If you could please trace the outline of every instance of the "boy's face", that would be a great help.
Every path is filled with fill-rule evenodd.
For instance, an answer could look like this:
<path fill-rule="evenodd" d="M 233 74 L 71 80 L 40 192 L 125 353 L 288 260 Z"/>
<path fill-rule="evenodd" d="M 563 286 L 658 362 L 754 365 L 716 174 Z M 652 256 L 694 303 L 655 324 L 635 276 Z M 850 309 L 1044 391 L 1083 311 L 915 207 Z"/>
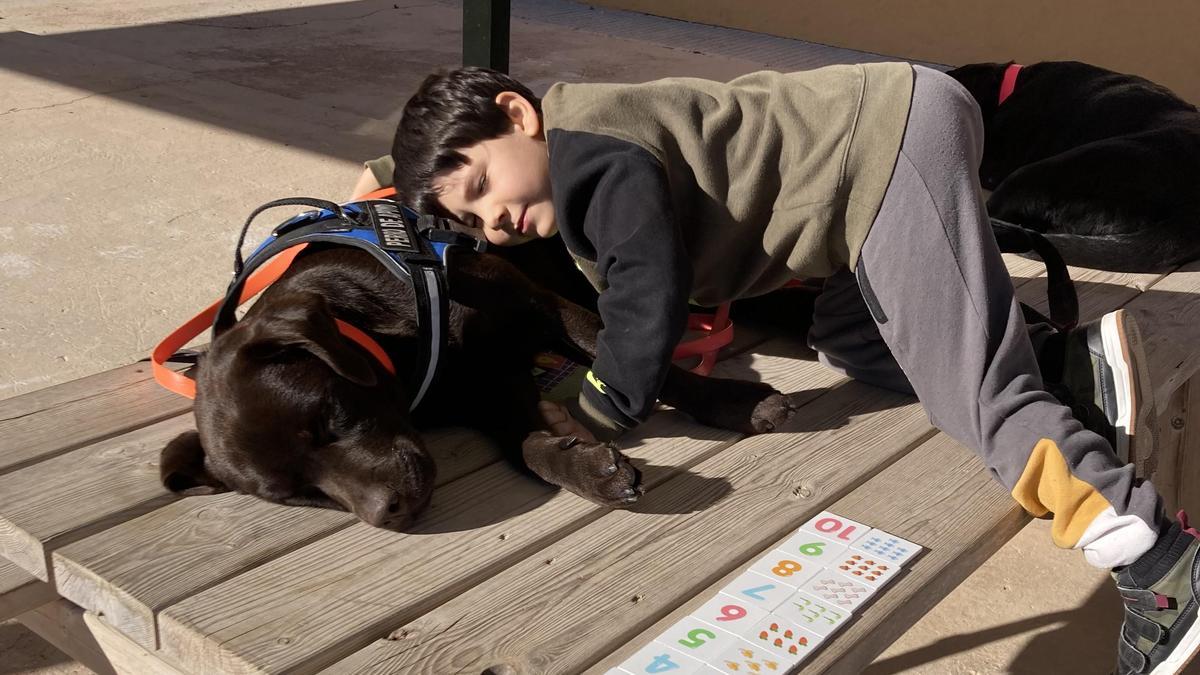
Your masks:
<path fill-rule="evenodd" d="M 553 236 L 557 231 L 550 186 L 547 149 L 537 113 L 525 98 L 512 92 L 502 92 L 495 101 L 510 117 L 514 125 L 510 133 L 458 150 L 468 161 L 453 171 L 435 178 L 433 186 L 441 206 L 467 226 L 480 229 L 488 242 L 503 246 L 516 245 L 533 239 Z"/>

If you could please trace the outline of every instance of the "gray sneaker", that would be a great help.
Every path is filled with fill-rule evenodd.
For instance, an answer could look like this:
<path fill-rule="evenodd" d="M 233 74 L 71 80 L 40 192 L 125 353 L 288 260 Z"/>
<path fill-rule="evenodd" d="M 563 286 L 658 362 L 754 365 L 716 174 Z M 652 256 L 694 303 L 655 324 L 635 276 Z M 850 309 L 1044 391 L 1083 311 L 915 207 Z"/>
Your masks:
<path fill-rule="evenodd" d="M 1181 672 L 1195 657 L 1200 648 L 1200 625 L 1197 620 L 1200 561 L 1197 556 L 1200 546 L 1196 531 L 1188 526 L 1185 513 L 1179 512 L 1179 523 L 1172 523 L 1148 555 L 1152 560 L 1139 562 L 1112 572 L 1125 605 L 1124 618 L 1118 643 L 1117 675 L 1174 675 Z"/>
<path fill-rule="evenodd" d="M 1109 438 L 1122 462 L 1143 463 L 1152 456 L 1157 439 L 1157 418 L 1140 331 L 1132 314 L 1122 308 L 1104 315 L 1100 319 L 1076 328 L 1066 335 L 1062 369 L 1061 383 L 1069 392 L 1074 404 L 1092 405 L 1102 413 L 1112 431 L 1102 434 Z M 1097 424 L 1091 423 L 1085 417 L 1080 419 L 1088 428 L 1098 431 Z"/>

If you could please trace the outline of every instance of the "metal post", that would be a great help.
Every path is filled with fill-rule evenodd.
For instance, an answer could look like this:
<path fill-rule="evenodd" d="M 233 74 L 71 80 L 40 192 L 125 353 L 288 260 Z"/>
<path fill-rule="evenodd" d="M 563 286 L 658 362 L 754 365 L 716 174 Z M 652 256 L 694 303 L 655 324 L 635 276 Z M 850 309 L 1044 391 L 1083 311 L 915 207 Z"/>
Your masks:
<path fill-rule="evenodd" d="M 507 72 L 509 67 L 509 38 L 510 0 L 463 0 L 463 37 L 462 60 L 464 66 L 479 66 Z"/>

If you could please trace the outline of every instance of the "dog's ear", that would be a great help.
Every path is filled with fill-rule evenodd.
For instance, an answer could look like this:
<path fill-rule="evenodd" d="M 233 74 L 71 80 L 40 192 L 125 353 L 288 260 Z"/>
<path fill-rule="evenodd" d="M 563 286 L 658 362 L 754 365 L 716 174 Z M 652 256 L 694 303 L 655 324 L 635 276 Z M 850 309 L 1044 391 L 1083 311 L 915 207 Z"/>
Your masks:
<path fill-rule="evenodd" d="M 230 489 L 210 474 L 205 466 L 205 453 L 197 431 L 190 431 L 179 435 L 165 446 L 160 457 L 160 475 L 163 485 L 173 492 L 187 496 L 216 494 Z"/>
<path fill-rule="evenodd" d="M 290 349 L 302 349 L 319 358 L 340 376 L 362 386 L 373 386 L 376 382 L 376 375 L 367 359 L 338 329 L 332 314 L 321 296 L 307 293 L 288 296 L 287 302 L 277 302 L 275 311 L 261 322 L 260 334 L 243 348 L 246 355 L 259 360 L 272 360 Z"/>

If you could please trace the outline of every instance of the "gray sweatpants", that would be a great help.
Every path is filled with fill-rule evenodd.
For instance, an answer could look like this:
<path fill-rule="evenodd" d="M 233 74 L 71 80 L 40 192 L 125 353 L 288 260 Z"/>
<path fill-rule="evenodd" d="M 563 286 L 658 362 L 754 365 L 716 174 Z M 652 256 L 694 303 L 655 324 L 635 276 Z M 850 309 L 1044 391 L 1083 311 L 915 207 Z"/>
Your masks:
<path fill-rule="evenodd" d="M 1022 506 L 1035 516 L 1053 515 L 1052 535 L 1057 545 L 1083 549 L 1088 562 L 1104 568 L 1128 564 L 1150 548 L 1156 539 L 1162 506 L 1152 485 L 1135 480 L 1132 465 L 1122 466 L 1105 438 L 1084 429 L 1067 408 L 1043 390 L 1038 362 L 1007 271 L 990 228 L 977 175 L 983 148 L 983 127 L 977 103 L 955 80 L 937 71 L 915 65 L 914 95 L 895 172 L 854 271 L 845 270 L 829 279 L 817 303 L 809 341 L 824 363 L 852 377 L 891 389 L 916 393 L 936 427 L 978 453 L 988 468 Z"/>

